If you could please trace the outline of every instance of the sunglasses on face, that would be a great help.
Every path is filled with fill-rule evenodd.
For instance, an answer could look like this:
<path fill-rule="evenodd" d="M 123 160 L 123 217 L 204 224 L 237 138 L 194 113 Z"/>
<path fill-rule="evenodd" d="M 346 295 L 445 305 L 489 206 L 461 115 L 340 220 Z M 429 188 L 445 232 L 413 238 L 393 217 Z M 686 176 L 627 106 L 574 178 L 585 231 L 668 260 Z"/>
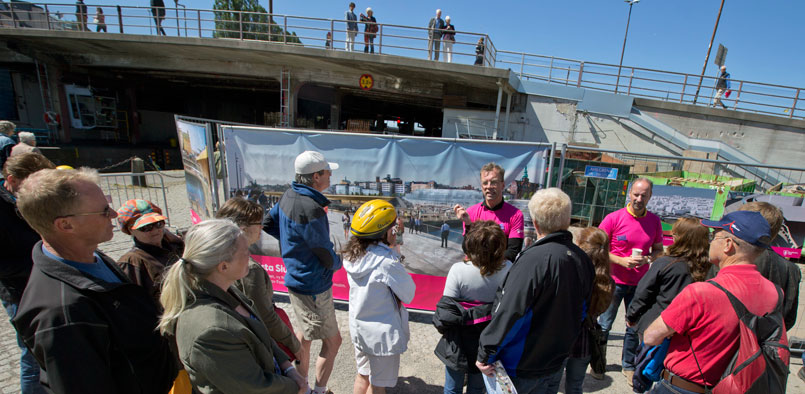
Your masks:
<path fill-rule="evenodd" d="M 143 226 L 137 229 L 138 231 L 143 232 L 149 232 L 155 229 L 160 229 L 164 228 L 165 224 L 165 222 L 164 221 L 161 221 L 153 223 Z"/>

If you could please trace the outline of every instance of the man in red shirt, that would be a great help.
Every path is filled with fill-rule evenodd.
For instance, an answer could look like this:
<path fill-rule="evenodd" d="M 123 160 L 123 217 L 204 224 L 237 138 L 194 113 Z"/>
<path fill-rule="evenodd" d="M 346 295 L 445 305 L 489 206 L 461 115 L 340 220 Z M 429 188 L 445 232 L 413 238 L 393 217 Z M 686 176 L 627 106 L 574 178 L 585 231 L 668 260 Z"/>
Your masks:
<path fill-rule="evenodd" d="M 725 293 L 711 284 L 699 282 L 687 286 L 649 327 L 644 334 L 644 340 L 647 345 L 658 345 L 667 337 L 671 337 L 670 347 L 664 363 L 663 379 L 655 385 L 651 393 L 704 393 L 706 387 L 711 387 L 718 383 L 739 344 L 739 320 Z M 736 211 L 724 216 L 721 221 L 702 220 L 702 225 L 716 229 L 712 232 L 709 253 L 710 261 L 721 269 L 713 280 L 725 288 L 739 299 L 751 313 L 761 316 L 774 310 L 778 301 L 778 294 L 774 284 L 761 276 L 754 264 L 755 258 L 767 248 L 770 241 L 770 226 L 760 213 L 749 211 Z"/>
<path fill-rule="evenodd" d="M 524 235 L 524 215 L 519 209 L 504 201 L 503 192 L 505 184 L 504 179 L 504 169 L 494 162 L 484 164 L 480 171 L 480 178 L 484 201 L 466 209 L 459 204 L 454 205 L 454 211 L 458 219 L 463 220 L 465 233 L 471 223 L 478 221 L 491 220 L 499 224 L 507 238 L 507 250 L 504 257 L 513 263 L 522 248 Z"/>

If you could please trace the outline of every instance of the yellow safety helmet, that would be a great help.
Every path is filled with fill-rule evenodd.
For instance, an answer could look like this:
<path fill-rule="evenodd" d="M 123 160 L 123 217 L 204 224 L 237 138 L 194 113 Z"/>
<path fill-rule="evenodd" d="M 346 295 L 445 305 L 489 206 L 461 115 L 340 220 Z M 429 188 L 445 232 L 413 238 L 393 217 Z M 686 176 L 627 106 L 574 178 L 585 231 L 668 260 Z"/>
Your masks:
<path fill-rule="evenodd" d="M 68 165 L 60 165 L 56 167 L 56 169 L 61 170 L 73 170 L 74 168 Z"/>
<path fill-rule="evenodd" d="M 376 239 L 382 238 L 384 233 L 388 230 L 388 228 L 395 224 L 397 216 L 395 208 L 387 201 L 379 199 L 375 199 L 367 202 L 361 205 L 353 216 L 351 224 L 351 234 L 359 238 Z"/>

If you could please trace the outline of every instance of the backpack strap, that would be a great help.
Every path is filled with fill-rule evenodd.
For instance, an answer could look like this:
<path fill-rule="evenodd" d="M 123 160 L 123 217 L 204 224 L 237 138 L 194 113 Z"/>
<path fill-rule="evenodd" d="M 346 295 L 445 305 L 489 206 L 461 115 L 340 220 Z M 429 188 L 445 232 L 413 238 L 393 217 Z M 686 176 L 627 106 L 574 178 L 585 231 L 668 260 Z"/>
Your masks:
<path fill-rule="evenodd" d="M 743 321 L 745 316 L 749 315 L 749 317 L 756 316 L 749 311 L 742 302 L 730 292 L 718 283 L 713 279 L 705 281 L 708 283 L 716 287 L 725 293 L 734 309 L 739 319 Z M 774 285 L 778 295 L 778 300 L 776 305 L 774 311 L 782 311 L 783 303 L 783 294 L 781 288 L 775 284 Z"/>

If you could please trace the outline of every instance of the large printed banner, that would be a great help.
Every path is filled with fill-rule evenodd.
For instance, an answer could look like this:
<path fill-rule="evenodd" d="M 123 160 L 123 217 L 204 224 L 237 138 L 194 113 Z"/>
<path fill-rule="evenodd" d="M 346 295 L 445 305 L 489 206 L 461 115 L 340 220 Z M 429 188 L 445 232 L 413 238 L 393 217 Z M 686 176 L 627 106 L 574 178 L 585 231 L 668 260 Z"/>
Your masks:
<path fill-rule="evenodd" d="M 177 118 L 175 119 L 185 174 L 187 194 L 190 201 L 191 217 L 192 223 L 197 223 L 204 219 L 211 218 L 213 213 L 213 199 L 211 190 L 213 183 L 214 172 L 211 174 L 209 162 L 210 147 L 208 142 L 210 138 L 210 131 L 207 125 L 183 120 Z"/>
<path fill-rule="evenodd" d="M 479 180 L 480 167 L 489 162 L 496 162 L 505 169 L 506 199 L 525 212 L 528 224 L 527 200 L 542 181 L 545 172 L 547 147 L 518 143 L 494 143 L 464 140 L 447 140 L 323 132 L 316 133 L 265 128 L 220 125 L 229 183 L 227 187 L 229 195 L 241 195 L 258 201 L 269 210 L 294 179 L 294 158 L 305 150 L 320 151 L 329 162 L 337 162 L 340 168 L 332 173 L 330 188 L 323 193 L 333 202 L 328 208 L 331 237 L 335 245 L 345 245 L 349 234 L 343 217 L 371 198 L 384 198 L 393 204 L 406 225 L 400 244 L 403 263 L 417 284 L 417 294 L 409 308 L 433 310 L 443 291 L 446 275 L 452 265 L 463 260 L 461 248 L 462 226 L 452 213 L 454 204 L 469 206 L 483 201 Z M 260 248 L 266 256 L 253 256 L 268 272 L 275 290 L 284 291 L 284 268 L 276 240 L 264 234 Z M 348 300 L 348 284 L 345 271 L 340 269 L 334 276 L 333 296 L 337 299 Z M 446 248 L 441 245 L 441 226 L 446 223 L 451 227 Z"/>

